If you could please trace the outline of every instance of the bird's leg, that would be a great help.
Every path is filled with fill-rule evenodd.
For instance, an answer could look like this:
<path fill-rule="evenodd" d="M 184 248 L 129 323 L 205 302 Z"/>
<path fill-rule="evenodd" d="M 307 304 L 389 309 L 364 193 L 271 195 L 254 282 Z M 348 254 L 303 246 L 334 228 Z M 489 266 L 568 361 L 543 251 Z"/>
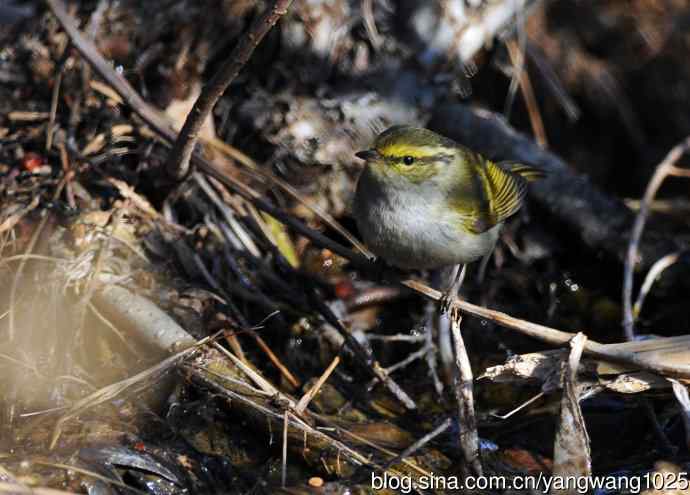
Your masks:
<path fill-rule="evenodd" d="M 477 281 L 480 286 L 483 282 L 485 277 L 487 267 L 492 254 L 493 254 L 495 248 L 494 244 L 494 248 L 482 258 L 479 269 L 477 277 Z"/>
<path fill-rule="evenodd" d="M 466 264 L 455 265 L 451 273 L 450 280 L 451 282 L 448 288 L 444 293 L 440 301 L 440 310 L 443 314 L 447 313 L 450 308 L 453 301 L 457 296 L 460 288 L 464 280 L 466 272 Z"/>

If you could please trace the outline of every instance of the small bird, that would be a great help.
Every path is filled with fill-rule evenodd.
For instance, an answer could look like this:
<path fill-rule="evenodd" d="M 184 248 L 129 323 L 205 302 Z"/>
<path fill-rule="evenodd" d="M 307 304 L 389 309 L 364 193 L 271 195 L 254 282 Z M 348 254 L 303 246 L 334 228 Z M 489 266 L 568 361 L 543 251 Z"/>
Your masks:
<path fill-rule="evenodd" d="M 464 273 L 465 265 L 488 255 L 492 252 L 504 221 L 519 210 L 524 200 L 528 182 L 544 177 L 543 171 L 530 166 L 513 162 L 495 163 L 468 149 L 452 140 L 426 129 L 409 126 L 394 126 L 377 135 L 371 149 L 354 154 L 367 163 L 358 180 L 353 210 L 358 228 L 369 248 L 378 256 L 390 264 L 405 269 L 435 269 L 453 266 L 452 282 L 445 296 L 456 295 Z"/>

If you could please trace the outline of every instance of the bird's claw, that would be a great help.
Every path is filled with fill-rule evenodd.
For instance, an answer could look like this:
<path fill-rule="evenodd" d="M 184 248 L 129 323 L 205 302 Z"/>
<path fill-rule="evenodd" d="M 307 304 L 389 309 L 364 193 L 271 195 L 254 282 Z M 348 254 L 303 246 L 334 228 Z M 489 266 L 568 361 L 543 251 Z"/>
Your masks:
<path fill-rule="evenodd" d="M 440 306 L 439 310 L 441 315 L 447 315 L 450 319 L 454 320 L 458 320 L 460 317 L 460 312 L 458 307 L 452 303 L 455 301 L 453 295 L 448 292 L 444 293 L 439 301 Z"/>
<path fill-rule="evenodd" d="M 452 304 L 453 300 L 450 293 L 444 293 L 439 301 L 440 305 L 440 313 L 443 314 L 447 314 L 452 308 Z"/>

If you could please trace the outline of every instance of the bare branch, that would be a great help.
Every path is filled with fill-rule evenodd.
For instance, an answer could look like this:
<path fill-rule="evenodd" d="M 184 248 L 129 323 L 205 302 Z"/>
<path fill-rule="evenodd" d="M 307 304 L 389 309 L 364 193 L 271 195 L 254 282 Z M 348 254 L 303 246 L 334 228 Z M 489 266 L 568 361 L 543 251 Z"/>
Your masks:
<path fill-rule="evenodd" d="M 633 271 L 637 262 L 640 240 L 649 213 L 650 205 L 663 182 L 669 174 L 683 176 L 687 171 L 674 166 L 677 162 L 690 148 L 690 136 L 674 147 L 657 167 L 647 187 L 633 226 L 624 265 L 622 298 L 623 302 L 623 329 L 628 340 L 634 340 L 634 319 L 632 301 L 633 277 Z"/>
<path fill-rule="evenodd" d="M 202 125 L 220 97 L 234 80 L 265 36 L 281 17 L 286 14 L 293 0 L 276 0 L 272 7 L 266 10 L 252 25 L 247 35 L 240 39 L 229 58 L 203 89 L 201 93 L 187 117 L 180 133 L 170 154 L 170 160 L 168 164 L 168 172 L 173 176 L 179 179 L 187 175 L 190 160 L 198 139 L 198 135 Z"/>
<path fill-rule="evenodd" d="M 468 354 L 460 330 L 461 317 L 455 314 L 450 320 L 451 330 L 454 342 L 455 360 L 457 369 L 455 383 L 455 393 L 458 404 L 459 440 L 467 467 L 474 476 L 483 476 L 483 470 L 481 461 L 473 392 L 473 375 Z"/>

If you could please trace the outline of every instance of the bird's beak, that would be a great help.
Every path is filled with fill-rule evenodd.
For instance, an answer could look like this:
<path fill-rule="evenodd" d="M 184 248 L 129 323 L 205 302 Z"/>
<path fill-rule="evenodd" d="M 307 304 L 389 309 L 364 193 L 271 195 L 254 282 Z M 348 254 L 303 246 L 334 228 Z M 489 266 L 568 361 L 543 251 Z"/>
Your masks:
<path fill-rule="evenodd" d="M 368 149 L 370 150 L 365 150 L 355 153 L 356 157 L 366 161 L 372 160 L 378 157 L 378 152 L 374 149 Z"/>

